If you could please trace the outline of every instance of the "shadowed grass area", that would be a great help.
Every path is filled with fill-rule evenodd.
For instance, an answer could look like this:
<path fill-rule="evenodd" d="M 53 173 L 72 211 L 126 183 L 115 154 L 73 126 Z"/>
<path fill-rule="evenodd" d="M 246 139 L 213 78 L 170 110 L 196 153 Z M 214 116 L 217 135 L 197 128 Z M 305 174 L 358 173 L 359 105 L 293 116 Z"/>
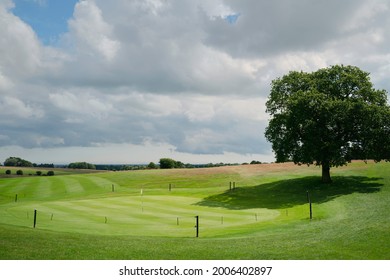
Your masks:
<path fill-rule="evenodd" d="M 251 187 L 242 187 L 227 191 L 223 193 L 206 197 L 196 205 L 214 207 L 222 207 L 234 210 L 256 208 L 281 209 L 288 208 L 308 203 L 307 192 L 309 192 L 311 201 L 318 204 L 327 202 L 337 197 L 354 193 L 370 193 L 379 192 L 383 184 L 378 182 L 382 178 L 358 176 L 337 176 L 333 178 L 334 182 L 327 185 L 320 182 L 318 177 L 312 176 L 302 178 L 283 180 Z"/>

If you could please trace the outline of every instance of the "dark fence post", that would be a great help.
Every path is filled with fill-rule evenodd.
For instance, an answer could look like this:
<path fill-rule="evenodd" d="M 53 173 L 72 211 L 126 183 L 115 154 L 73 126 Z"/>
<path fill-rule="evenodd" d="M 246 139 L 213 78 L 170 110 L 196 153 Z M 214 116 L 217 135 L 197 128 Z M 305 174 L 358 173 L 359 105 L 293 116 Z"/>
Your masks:
<path fill-rule="evenodd" d="M 196 220 L 196 226 L 195 224 L 196 232 L 196 236 L 198 239 L 199 235 L 199 216 L 195 216 Z"/>
<path fill-rule="evenodd" d="M 34 220 L 33 227 L 35 228 L 36 227 L 37 215 L 37 210 L 34 210 Z"/>
<path fill-rule="evenodd" d="M 309 205 L 310 216 L 310 220 L 312 220 L 312 205 L 309 193 L 309 191 L 307 191 L 307 198 Z"/>

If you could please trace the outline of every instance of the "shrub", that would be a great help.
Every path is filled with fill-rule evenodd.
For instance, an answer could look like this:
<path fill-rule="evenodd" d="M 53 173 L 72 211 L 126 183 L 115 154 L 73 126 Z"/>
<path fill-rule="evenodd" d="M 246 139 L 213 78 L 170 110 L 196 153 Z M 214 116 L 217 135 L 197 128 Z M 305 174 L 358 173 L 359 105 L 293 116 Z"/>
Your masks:
<path fill-rule="evenodd" d="M 7 170 L 6 169 L 5 174 L 10 175 L 11 174 L 11 170 Z"/>
<path fill-rule="evenodd" d="M 43 175 L 42 174 L 42 171 L 36 171 L 36 175 L 39 176 Z"/>
<path fill-rule="evenodd" d="M 176 162 L 175 160 L 168 158 L 161 158 L 159 162 L 161 170 L 162 169 L 170 169 L 175 168 Z"/>
<path fill-rule="evenodd" d="M 18 175 L 23 175 L 23 171 L 21 170 L 17 170 L 16 173 Z"/>
<path fill-rule="evenodd" d="M 47 176 L 54 176 L 54 171 L 51 170 L 47 172 Z"/>
<path fill-rule="evenodd" d="M 150 162 L 147 167 L 147 168 L 152 169 L 157 169 L 158 167 L 154 162 Z"/>

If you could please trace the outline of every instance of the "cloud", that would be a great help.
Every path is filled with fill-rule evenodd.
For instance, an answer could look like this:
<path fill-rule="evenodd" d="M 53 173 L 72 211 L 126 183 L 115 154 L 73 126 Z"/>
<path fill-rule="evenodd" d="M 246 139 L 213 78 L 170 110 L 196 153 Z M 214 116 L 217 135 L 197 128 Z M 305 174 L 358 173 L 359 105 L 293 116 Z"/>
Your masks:
<path fill-rule="evenodd" d="M 252 85 L 255 79 L 254 73 L 257 69 L 258 61 L 247 61 L 235 59 L 228 55 L 202 43 L 204 32 L 201 28 L 201 23 L 204 18 L 210 19 L 216 15 L 221 15 L 217 12 L 219 7 L 223 16 L 224 6 L 204 5 L 212 7 L 211 11 L 204 11 L 201 4 L 196 5 L 189 1 L 174 2 L 166 1 L 130 1 L 118 1 L 108 4 L 103 1 L 82 1 L 76 6 L 74 15 L 70 22 L 70 32 L 63 39 L 64 44 L 72 47 L 75 52 L 74 59 L 66 60 L 63 75 L 56 75 L 60 84 L 67 82 L 84 86 L 117 87 L 126 87 L 136 91 L 168 94 L 188 92 L 193 93 L 230 94 L 245 90 Z"/>
<path fill-rule="evenodd" d="M 27 118 L 41 118 L 44 116 L 44 112 L 40 109 L 30 105 L 26 104 L 22 101 L 16 98 L 5 96 L 0 101 L 0 109 L 3 113 L 12 117 Z"/>
<path fill-rule="evenodd" d="M 0 39 L 0 53 L 2 54 L 0 57 L 0 74 L 10 80 L 19 80 L 30 77 L 36 71 L 39 69 L 41 61 L 41 48 L 37 37 L 31 27 L 12 14 L 9 9 L 13 6 L 7 0 L 4 7 L 0 5 Z"/>
<path fill-rule="evenodd" d="M 357 5 L 352 14 L 347 20 L 343 30 L 347 32 L 350 31 L 359 31 L 373 28 L 372 27 L 374 22 L 374 26 L 375 25 L 382 22 L 388 15 L 389 9 L 389 5 L 386 1 L 375 0 L 371 1 L 366 1 L 361 3 L 361 5 Z"/>
<path fill-rule="evenodd" d="M 110 61 L 115 57 L 120 47 L 120 43 L 111 37 L 112 31 L 112 27 L 106 22 L 102 16 L 102 12 L 96 4 L 92 1 L 83 0 L 77 3 L 75 7 L 73 18 L 69 20 L 70 36 L 73 36 L 72 40 L 75 40 L 75 44 L 82 55 L 101 55 L 105 60 Z"/>
<path fill-rule="evenodd" d="M 3 9 L 8 10 L 14 7 L 15 6 L 12 0 L 0 0 L 0 9 Z"/>
<path fill-rule="evenodd" d="M 323 48 L 329 41 L 340 38 L 345 35 L 342 31 L 351 15 L 359 8 L 361 1 L 344 1 L 341 3 L 336 0 L 326 1 L 328 2 L 307 0 L 295 1 L 257 1 L 249 0 L 245 1 L 225 1 L 236 14 L 240 14 L 240 17 L 235 24 L 229 24 L 223 19 L 205 22 L 207 32 L 206 43 L 220 48 L 237 57 L 262 57 L 272 55 L 276 55 L 286 51 L 304 51 Z"/>
<path fill-rule="evenodd" d="M 79 116 L 81 120 L 83 116 L 88 116 L 97 121 L 101 119 L 106 118 L 113 106 L 95 94 L 87 93 L 73 93 L 66 91 L 65 92 L 49 94 L 49 99 L 54 106 L 68 115 Z"/>

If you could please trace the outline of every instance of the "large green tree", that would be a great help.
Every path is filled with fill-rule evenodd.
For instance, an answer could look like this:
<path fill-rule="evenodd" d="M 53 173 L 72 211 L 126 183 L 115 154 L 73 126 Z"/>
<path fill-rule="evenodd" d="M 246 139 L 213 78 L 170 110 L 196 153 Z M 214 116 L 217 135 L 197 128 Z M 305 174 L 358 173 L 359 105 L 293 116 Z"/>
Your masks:
<path fill-rule="evenodd" d="M 314 164 L 322 166 L 322 182 L 331 183 L 330 168 L 345 165 L 353 159 L 373 159 L 377 161 L 390 159 L 390 108 L 387 102 L 387 91 L 374 89 L 368 73 L 363 71 L 357 67 L 337 65 L 310 73 L 293 71 L 286 75 L 272 81 L 271 91 L 266 106 L 271 118 L 265 133 L 267 140 L 271 142 L 278 162 L 292 161 L 297 164 Z"/>

